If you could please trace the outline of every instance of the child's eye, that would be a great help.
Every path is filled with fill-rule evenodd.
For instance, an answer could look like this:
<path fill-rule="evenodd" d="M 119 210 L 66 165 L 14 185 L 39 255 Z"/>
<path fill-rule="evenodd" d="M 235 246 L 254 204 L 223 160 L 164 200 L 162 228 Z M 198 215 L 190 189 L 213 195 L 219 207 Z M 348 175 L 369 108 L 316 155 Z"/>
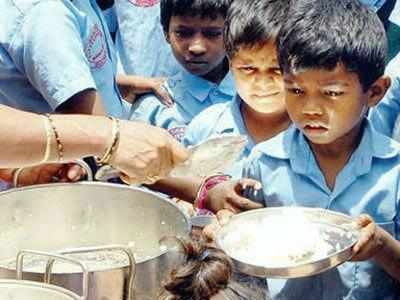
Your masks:
<path fill-rule="evenodd" d="M 217 38 L 221 36 L 222 36 L 222 31 L 218 30 L 207 30 L 203 32 L 203 35 L 207 38 Z"/>
<path fill-rule="evenodd" d="M 279 68 L 274 68 L 271 70 L 274 74 L 278 75 L 282 75 L 281 69 Z"/>
<path fill-rule="evenodd" d="M 287 90 L 288 92 L 296 95 L 300 95 L 304 94 L 304 91 L 302 89 L 298 88 L 287 88 Z"/>
<path fill-rule="evenodd" d="M 325 91 L 325 94 L 330 97 L 336 97 L 340 96 L 344 94 L 342 91 Z"/>
<path fill-rule="evenodd" d="M 180 38 L 188 38 L 192 36 L 194 32 L 190 30 L 176 30 L 175 33 L 176 36 Z"/>
<path fill-rule="evenodd" d="M 247 74 L 249 74 L 253 73 L 256 69 L 254 67 L 250 66 L 242 66 L 244 67 L 240 67 L 240 70 Z"/>

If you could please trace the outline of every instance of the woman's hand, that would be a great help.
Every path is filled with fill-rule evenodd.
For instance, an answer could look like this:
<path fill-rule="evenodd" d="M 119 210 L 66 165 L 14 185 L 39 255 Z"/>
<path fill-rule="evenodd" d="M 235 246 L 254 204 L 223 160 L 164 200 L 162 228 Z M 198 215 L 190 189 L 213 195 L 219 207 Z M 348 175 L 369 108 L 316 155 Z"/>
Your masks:
<path fill-rule="evenodd" d="M 152 184 L 161 178 L 167 176 L 173 167 L 187 159 L 189 155 L 189 151 L 172 137 L 166 130 L 145 124 L 141 122 L 125 121 L 121 121 L 120 126 L 120 140 L 119 145 L 111 160 L 111 164 L 122 172 L 127 175 L 126 180 L 132 184 Z"/>
<path fill-rule="evenodd" d="M 47 164 L 38 166 L 30 167 L 25 168 L 20 171 L 18 178 L 18 186 L 26 186 L 38 184 L 42 184 L 56 182 L 74 182 L 78 181 L 86 174 L 84 170 L 78 165 L 73 163 L 67 164 L 63 164 L 56 163 L 52 164 Z"/>

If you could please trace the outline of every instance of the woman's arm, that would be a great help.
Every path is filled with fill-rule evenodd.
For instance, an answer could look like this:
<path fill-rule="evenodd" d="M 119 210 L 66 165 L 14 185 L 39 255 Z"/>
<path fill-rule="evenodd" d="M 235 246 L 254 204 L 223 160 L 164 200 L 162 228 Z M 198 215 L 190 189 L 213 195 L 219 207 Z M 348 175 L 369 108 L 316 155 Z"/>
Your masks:
<path fill-rule="evenodd" d="M 176 141 L 164 130 L 138 122 L 120 121 L 120 139 L 111 161 L 114 166 L 137 181 L 146 182 L 146 177 L 153 176 L 164 176 L 178 163 L 187 159 L 188 153 L 184 147 Z M 2 130 L 0 137 L 0 168 L 7 168 L 20 167 L 34 165 L 42 162 L 45 155 L 48 138 L 45 122 L 43 116 L 13 109 L 0 104 L 0 122 Z M 69 115 L 53 115 L 52 119 L 63 146 L 63 160 L 67 161 L 87 156 L 93 156 L 102 157 L 112 142 L 113 137 L 112 123 L 108 118 L 99 116 Z M 56 140 L 51 138 L 50 156 L 45 162 L 58 162 L 57 147 Z"/>

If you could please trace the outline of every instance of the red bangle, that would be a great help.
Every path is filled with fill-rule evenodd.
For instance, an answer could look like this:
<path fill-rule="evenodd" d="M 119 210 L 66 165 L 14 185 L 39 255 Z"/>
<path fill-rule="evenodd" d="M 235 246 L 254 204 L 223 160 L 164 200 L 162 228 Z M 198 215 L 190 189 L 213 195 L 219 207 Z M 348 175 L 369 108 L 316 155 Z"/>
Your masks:
<path fill-rule="evenodd" d="M 224 181 L 226 181 L 230 179 L 230 175 L 211 175 L 213 176 L 206 177 L 203 181 L 197 193 L 194 205 L 196 207 L 199 209 L 205 209 L 205 201 L 207 197 L 208 191 L 218 184 Z"/>

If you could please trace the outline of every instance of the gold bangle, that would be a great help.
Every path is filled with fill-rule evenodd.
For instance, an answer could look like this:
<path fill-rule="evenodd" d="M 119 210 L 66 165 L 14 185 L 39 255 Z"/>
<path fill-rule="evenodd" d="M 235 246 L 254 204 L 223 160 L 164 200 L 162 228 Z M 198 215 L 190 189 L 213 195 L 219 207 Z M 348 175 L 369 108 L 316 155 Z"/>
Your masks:
<path fill-rule="evenodd" d="M 120 137 L 120 124 L 119 119 L 117 119 L 113 117 L 109 117 L 112 121 L 112 141 L 108 148 L 106 149 L 105 153 L 102 158 L 97 158 L 96 160 L 98 164 L 102 165 L 109 164 L 118 146 Z"/>
<path fill-rule="evenodd" d="M 18 183 L 19 177 L 21 173 L 24 169 L 25 168 L 17 168 L 19 169 L 15 169 L 13 172 L 12 186 L 16 188 L 18 187 Z"/>
<path fill-rule="evenodd" d="M 57 149 L 58 161 L 61 162 L 63 161 L 64 152 L 64 148 L 62 143 L 58 132 L 56 128 L 53 120 L 50 114 L 45 114 L 45 115 L 49 121 L 50 127 L 52 128 L 56 141 L 57 145 Z"/>
<path fill-rule="evenodd" d="M 38 164 L 42 164 L 45 163 L 49 160 L 51 152 L 52 133 L 52 131 L 49 119 L 46 116 L 42 115 L 44 125 L 46 133 L 46 146 L 44 156 L 40 163 Z"/>

